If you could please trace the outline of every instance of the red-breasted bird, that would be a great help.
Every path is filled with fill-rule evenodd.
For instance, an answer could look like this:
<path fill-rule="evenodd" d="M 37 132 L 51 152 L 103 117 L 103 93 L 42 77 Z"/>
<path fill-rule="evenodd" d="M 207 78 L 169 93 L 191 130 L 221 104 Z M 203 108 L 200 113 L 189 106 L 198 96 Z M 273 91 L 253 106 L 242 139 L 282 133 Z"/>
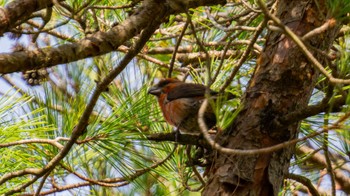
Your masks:
<path fill-rule="evenodd" d="M 156 96 L 162 112 L 165 119 L 168 123 L 177 128 L 183 133 L 192 134 L 198 134 L 201 132 L 198 123 L 198 112 L 200 107 L 202 103 L 205 98 L 206 86 L 199 84 L 187 83 L 171 78 L 159 80 L 159 83 L 149 89 L 148 93 Z M 208 128 L 213 128 L 216 124 L 216 117 L 210 104 L 208 104 L 206 111 L 204 114 L 204 119 Z M 218 94 L 217 92 L 210 90 L 210 95 L 213 96 Z"/>

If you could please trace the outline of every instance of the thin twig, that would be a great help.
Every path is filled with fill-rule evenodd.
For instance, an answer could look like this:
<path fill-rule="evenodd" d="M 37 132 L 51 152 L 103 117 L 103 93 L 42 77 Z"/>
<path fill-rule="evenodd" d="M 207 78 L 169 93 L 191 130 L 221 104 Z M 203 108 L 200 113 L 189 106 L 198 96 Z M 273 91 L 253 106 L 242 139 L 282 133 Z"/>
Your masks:
<path fill-rule="evenodd" d="M 186 149 L 186 153 L 192 169 L 195 175 L 201 183 L 201 186 L 198 187 L 194 189 L 189 186 L 187 182 L 188 180 L 188 179 L 186 180 L 185 185 L 188 190 L 193 191 L 198 191 L 202 189 L 206 183 L 205 182 L 203 178 L 199 172 L 198 171 L 195 165 L 194 164 L 193 159 L 191 155 L 191 145 L 187 145 Z"/>
<path fill-rule="evenodd" d="M 187 18 L 186 22 L 183 28 L 175 46 L 169 66 L 168 75 L 168 76 L 166 77 L 171 78 L 174 65 L 175 60 L 177 53 L 179 47 L 183 37 L 189 24 L 190 20 L 190 18 Z"/>
<path fill-rule="evenodd" d="M 340 124 L 344 121 L 350 117 L 350 112 L 345 114 L 334 123 L 333 125 L 326 127 L 319 131 L 310 134 L 302 138 L 292 140 L 275 145 L 268 147 L 257 149 L 252 150 L 248 150 L 232 149 L 223 147 L 214 141 L 210 136 L 208 132 L 208 129 L 205 123 L 204 118 L 204 113 L 208 104 L 208 100 L 206 98 L 203 102 L 198 114 L 198 122 L 202 133 L 207 142 L 209 143 L 212 148 L 219 151 L 220 152 L 229 154 L 242 155 L 246 155 L 265 154 L 273 152 L 289 146 L 293 145 L 297 143 L 319 135 L 329 130 L 339 128 Z"/>
<path fill-rule="evenodd" d="M 334 25 L 335 27 L 336 21 L 336 20 L 332 18 L 330 19 L 328 19 L 324 24 L 319 27 L 314 29 L 311 31 L 310 31 L 304 35 L 301 39 L 303 41 L 305 41 L 320 34 L 324 32 L 328 29 L 333 27 Z"/>
<path fill-rule="evenodd" d="M 34 196 L 39 196 L 42 189 L 48 176 L 50 175 L 50 172 L 47 172 L 43 177 L 38 187 L 36 192 L 35 192 Z"/>
<path fill-rule="evenodd" d="M 233 40 L 232 38 L 230 39 L 229 40 L 225 46 L 225 47 L 221 56 L 220 64 L 219 65 L 216 72 L 213 77 L 210 85 L 212 85 L 216 80 L 221 70 L 224 63 L 225 59 L 224 57 L 229 48 L 230 47 Z"/>
<path fill-rule="evenodd" d="M 309 61 L 324 75 L 325 75 L 330 82 L 333 83 L 350 84 L 350 79 L 342 79 L 333 77 L 332 74 L 328 73 L 327 71 L 321 63 L 315 58 L 302 41 L 290 28 L 286 26 L 275 16 L 271 14 L 268 10 L 266 6 L 262 1 L 263 0 L 258 0 L 258 3 L 262 9 L 265 15 L 269 17 L 271 19 L 288 35 L 301 50 Z"/>
<path fill-rule="evenodd" d="M 243 2 L 244 7 L 246 7 L 250 10 L 257 13 L 261 13 L 263 11 L 260 10 L 256 10 L 259 8 L 254 8 L 250 6 L 252 5 L 247 4 L 249 3 L 244 0 L 241 0 L 242 4 Z"/>
<path fill-rule="evenodd" d="M 198 171 L 196 167 L 194 166 L 192 166 L 192 169 L 195 174 L 200 182 L 201 182 L 201 183 L 203 187 L 206 183 L 201 175 Z M 201 189 L 200 187 L 199 190 Z"/>
<path fill-rule="evenodd" d="M 146 54 L 152 55 L 157 54 L 171 54 L 173 53 L 175 48 L 173 47 L 155 47 L 148 49 L 146 52 Z M 244 45 L 248 45 L 252 42 L 249 40 L 236 40 L 233 38 L 237 36 L 235 35 L 229 39 L 230 44 L 228 47 Z M 227 47 L 228 43 L 227 41 L 213 41 L 209 42 L 206 42 L 202 44 L 205 46 L 216 47 L 220 47 L 222 46 Z M 191 53 L 193 50 L 193 46 L 191 45 L 187 46 L 180 46 L 177 52 L 178 53 Z M 259 45 L 255 43 L 254 45 L 254 49 L 259 53 L 262 51 L 262 47 Z M 263 42 L 266 40 L 262 39 L 258 39 L 257 42 Z"/>
<path fill-rule="evenodd" d="M 108 9 L 106 10 L 110 9 L 112 10 L 119 9 L 132 8 L 135 4 L 136 3 L 131 3 L 127 5 L 115 6 L 109 6 L 95 5 L 87 8 L 90 9 Z"/>
<path fill-rule="evenodd" d="M 44 32 L 48 32 L 58 28 L 69 23 L 71 20 L 72 19 L 68 19 L 64 21 L 54 25 L 54 26 L 43 29 L 40 29 L 40 25 L 39 24 L 38 31 L 32 31 L 34 32 L 28 31 L 24 33 L 29 34 L 36 34 Z M 38 24 L 32 20 L 27 20 L 29 21 L 25 21 L 32 26 L 36 26 L 35 27 L 38 25 L 32 25 L 34 24 Z"/>
<path fill-rule="evenodd" d="M 199 46 L 200 50 L 205 53 L 206 59 L 205 57 L 206 61 L 206 66 L 205 66 L 207 70 L 206 69 L 208 76 L 209 74 L 209 84 L 211 80 L 210 77 L 211 70 L 210 69 L 211 65 L 210 56 L 208 52 L 201 41 L 199 39 L 197 35 L 197 31 L 192 21 L 191 16 L 188 12 L 187 10 L 186 13 L 186 14 L 188 18 L 193 34 L 194 37 L 198 46 Z"/>
<path fill-rule="evenodd" d="M 170 67 L 169 65 L 157 59 L 145 54 L 140 53 L 136 56 L 145 60 L 158 65 L 161 67 L 163 67 L 169 69 Z M 174 70 L 179 72 L 186 73 L 190 71 L 190 69 L 185 67 L 175 67 Z M 130 49 L 125 46 L 120 46 L 118 49 L 118 51 L 126 53 Z"/>
<path fill-rule="evenodd" d="M 77 42 L 78 40 L 74 38 L 72 37 L 74 36 L 69 36 L 65 35 L 53 30 L 46 30 L 45 33 L 49 34 L 56 37 L 69 42 Z M 40 26 L 40 24 L 32 20 L 29 20 L 25 22 L 32 26 L 36 28 L 39 28 Z M 36 32 L 24 32 L 21 31 L 17 33 L 26 33 L 27 35 L 27 33 L 31 34 Z M 11 31 L 16 32 L 18 32 L 15 29 Z"/>
<path fill-rule="evenodd" d="M 334 172 L 333 170 L 332 163 L 329 156 L 330 156 L 329 151 L 329 131 L 326 131 L 324 134 L 323 144 L 324 156 L 325 156 L 327 172 L 328 172 L 331 178 L 332 196 L 335 196 L 336 194 L 336 188 Z M 324 126 L 328 126 L 329 124 L 329 111 L 327 111 L 324 117 Z"/>
<path fill-rule="evenodd" d="M 304 145 L 296 149 L 298 151 L 303 154 L 312 154 L 314 155 L 310 155 L 310 161 L 314 162 L 317 164 L 322 165 L 323 169 L 327 167 L 327 164 L 324 155 L 318 152 L 314 154 L 314 150 Z M 349 177 L 345 174 L 343 170 L 339 169 L 334 169 L 333 172 L 334 172 L 336 181 L 342 186 L 342 190 L 349 194 L 350 192 L 350 181 Z M 338 166 L 334 165 L 331 167 L 335 168 Z"/>
<path fill-rule="evenodd" d="M 232 27 L 225 27 L 218 23 L 211 14 L 210 12 L 210 8 L 206 7 L 205 12 L 207 16 L 211 22 L 216 28 L 221 30 L 225 32 L 230 32 L 239 30 L 250 31 L 255 31 L 257 30 L 256 27 L 244 26 L 237 25 Z"/>
<path fill-rule="evenodd" d="M 230 58 L 235 58 L 241 55 L 242 54 L 240 51 L 236 50 L 229 50 L 225 52 L 226 51 L 209 50 L 211 51 L 207 51 L 207 53 L 201 52 L 195 52 L 187 54 L 178 54 L 176 59 L 184 65 L 193 64 L 195 64 L 207 59 L 207 55 L 208 53 L 210 58 L 221 59 L 221 57 L 223 57 L 227 59 Z"/>
<path fill-rule="evenodd" d="M 81 183 L 77 183 L 64 186 L 55 186 L 55 188 L 49 189 L 51 190 L 41 192 L 40 194 L 41 196 L 46 195 L 47 195 L 72 189 L 77 188 L 93 185 L 89 182 L 79 182 Z M 33 193 L 24 193 L 26 194 L 21 194 L 21 196 L 33 196 Z M 129 182 L 125 182 L 121 184 L 120 183 L 118 187 L 124 186 L 128 184 L 129 184 Z"/>
<path fill-rule="evenodd" d="M 318 191 L 312 183 L 310 179 L 300 175 L 292 174 L 294 173 L 290 173 L 285 176 L 288 178 L 294 180 L 302 184 L 307 187 L 309 191 L 312 195 L 313 196 L 320 196 L 320 195 Z"/>
<path fill-rule="evenodd" d="M 68 167 L 62 164 L 60 165 L 69 172 L 72 173 L 83 180 L 87 181 L 93 184 L 96 184 L 101 186 L 112 187 L 116 187 L 121 185 L 119 184 L 110 184 L 113 183 L 122 183 L 127 181 L 129 182 L 141 175 L 163 164 L 168 160 L 169 160 L 175 151 L 177 147 L 177 144 L 175 144 L 173 150 L 168 154 L 166 158 L 163 159 L 163 160 L 156 163 L 151 166 L 147 167 L 147 168 L 135 170 L 135 173 L 129 176 L 124 177 L 120 178 L 109 179 L 95 180 L 85 177 L 72 170 Z"/>
<path fill-rule="evenodd" d="M 121 73 L 128 64 L 141 50 L 145 44 L 153 34 L 158 27 L 161 22 L 160 19 L 162 17 L 158 17 L 149 24 L 149 26 L 144 29 L 139 39 L 134 48 L 129 51 L 120 62 L 118 66 L 114 69 L 97 85 L 95 90 L 92 95 L 89 102 L 86 107 L 77 125 L 73 130 L 72 135 L 70 139 L 64 146 L 61 150 L 47 165 L 40 169 L 31 169 L 32 174 L 36 176 L 24 184 L 16 188 L 11 190 L 6 193 L 8 195 L 13 194 L 19 192 L 23 190 L 30 185 L 33 184 L 36 180 L 50 171 L 66 156 L 79 137 L 83 134 L 87 127 L 89 118 L 98 99 L 100 95 L 114 78 Z M 11 173 L 7 173 L 0 178 L 0 185 L 13 178 L 18 176 Z M 27 170 L 18 171 L 19 174 L 23 173 Z"/>
<path fill-rule="evenodd" d="M 263 30 L 267 22 L 266 18 L 264 21 L 260 23 L 249 44 L 243 54 L 239 60 L 237 64 L 234 68 L 229 77 L 225 82 L 223 86 L 221 87 L 220 92 L 224 92 L 224 91 L 231 83 L 241 67 L 244 63 L 250 53 L 251 49 L 254 45 L 259 36 Z"/>
<path fill-rule="evenodd" d="M 27 140 L 21 140 L 13 142 L 6 143 L 2 143 L 0 144 L 0 148 L 10 147 L 13 146 L 27 144 L 38 143 L 49 144 L 56 147 L 61 150 L 63 147 L 63 145 L 57 142 L 60 140 L 54 139 L 55 140 L 49 139 L 29 139 Z"/>

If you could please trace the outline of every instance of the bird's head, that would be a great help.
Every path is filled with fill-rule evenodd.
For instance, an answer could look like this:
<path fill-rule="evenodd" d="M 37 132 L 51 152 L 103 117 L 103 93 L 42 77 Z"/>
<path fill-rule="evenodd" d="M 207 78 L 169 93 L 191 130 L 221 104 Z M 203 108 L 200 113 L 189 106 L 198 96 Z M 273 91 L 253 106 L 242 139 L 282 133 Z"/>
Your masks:
<path fill-rule="evenodd" d="M 173 84 L 177 83 L 181 83 L 181 81 L 173 78 L 166 78 L 161 80 L 155 85 L 148 90 L 148 93 L 154 95 L 158 97 L 163 93 L 167 93 L 167 89 Z"/>

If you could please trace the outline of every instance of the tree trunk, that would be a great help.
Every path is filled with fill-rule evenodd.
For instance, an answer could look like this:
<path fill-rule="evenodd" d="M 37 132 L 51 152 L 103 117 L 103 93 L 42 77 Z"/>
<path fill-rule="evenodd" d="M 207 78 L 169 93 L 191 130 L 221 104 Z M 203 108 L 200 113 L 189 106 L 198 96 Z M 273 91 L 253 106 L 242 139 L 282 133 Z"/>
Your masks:
<path fill-rule="evenodd" d="M 235 149 L 257 149 L 274 145 L 297 137 L 300 122 L 277 128 L 272 124 L 275 119 L 288 113 L 306 107 L 318 77 L 318 72 L 289 37 L 279 32 L 270 32 L 267 36 L 265 48 L 257 63 L 256 69 L 242 101 L 244 107 L 230 127 L 216 139 L 222 146 Z M 264 195 L 269 196 L 278 194 L 282 185 L 285 175 L 288 171 L 290 160 L 294 152 L 295 145 L 272 153 L 248 156 L 229 155 L 216 152 L 208 174 L 209 180 L 202 194 L 210 196 L 217 195 Z M 326 8 L 325 1 L 319 1 L 320 7 L 316 6 L 312 0 L 293 0 L 291 1 L 279 1 L 275 15 L 296 34 L 301 36 L 326 22 Z M 310 45 L 324 51 L 328 51 L 340 27 L 336 24 L 334 27 L 306 41 Z M 314 56 L 321 62 L 325 62 L 321 56 L 313 52 Z"/>

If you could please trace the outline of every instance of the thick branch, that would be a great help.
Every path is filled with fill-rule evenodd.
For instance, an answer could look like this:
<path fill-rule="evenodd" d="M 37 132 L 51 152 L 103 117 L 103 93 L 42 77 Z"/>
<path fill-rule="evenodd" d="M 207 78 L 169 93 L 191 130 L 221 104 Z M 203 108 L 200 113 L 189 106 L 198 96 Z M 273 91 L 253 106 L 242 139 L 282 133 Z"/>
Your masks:
<path fill-rule="evenodd" d="M 0 36 L 1 36 L 10 29 L 14 27 L 16 23 L 16 21 L 23 20 L 29 17 L 32 13 L 45 8 L 54 6 L 52 0 L 15 0 L 7 4 L 5 8 L 0 7 Z M 57 0 L 60 1 L 64 1 L 62 0 Z"/>
<path fill-rule="evenodd" d="M 135 47 L 128 52 L 121 61 L 118 66 L 109 73 L 97 86 L 91 97 L 89 102 L 86 107 L 77 125 L 74 129 L 69 141 L 66 143 L 62 149 L 47 165 L 41 169 L 35 169 L 35 177 L 26 183 L 6 193 L 8 195 L 16 193 L 21 191 L 33 183 L 39 178 L 54 168 L 68 153 L 77 140 L 84 132 L 88 124 L 88 120 L 98 99 L 100 95 L 108 85 L 115 77 L 121 73 L 128 64 L 140 51 L 152 35 L 154 31 L 158 28 L 161 22 L 162 16 L 164 16 L 165 12 L 159 12 L 158 18 L 154 18 L 147 27 L 142 33 L 139 40 L 135 45 Z M 12 178 L 17 177 L 15 176 L 11 175 L 1 182 L 0 183 L 1 184 Z M 23 170 L 17 172 L 23 172 Z"/>
<path fill-rule="evenodd" d="M 278 126 L 283 126 L 288 125 L 292 123 L 297 122 L 311 116 L 313 116 L 323 112 L 329 111 L 331 109 L 335 109 L 333 110 L 338 111 L 345 103 L 346 99 L 343 95 L 342 97 L 337 98 L 333 101 L 330 104 L 329 100 L 322 101 L 319 103 L 315 105 L 311 105 L 307 107 L 290 113 L 277 119 Z"/>
<path fill-rule="evenodd" d="M 19 71 L 41 68 L 42 67 L 48 67 L 59 64 L 71 62 L 93 56 L 101 55 L 115 50 L 123 43 L 141 32 L 141 30 L 145 28 L 154 17 L 154 13 L 160 13 L 163 7 L 153 2 L 145 2 L 144 6 L 139 9 L 135 14 L 131 16 L 119 25 L 116 26 L 107 32 L 98 32 L 76 43 L 59 45 L 57 48 L 50 47 L 42 48 L 31 51 L 23 51 L 0 55 L 0 73 L 9 73 Z"/>
<path fill-rule="evenodd" d="M 114 27 L 110 30 L 106 32 L 98 32 L 76 43 L 66 44 L 61 45 L 55 48 L 51 47 L 42 48 L 35 50 L 0 54 L 0 73 L 10 73 L 20 71 L 42 68 L 43 67 L 49 67 L 60 64 L 72 62 L 83 59 L 108 53 L 114 51 L 125 42 L 141 32 L 154 18 L 154 13 L 161 13 L 162 11 L 167 9 L 165 5 L 151 0 L 147 0 L 136 12 L 120 24 Z M 200 1 L 195 1 L 190 3 L 189 7 L 196 7 L 206 5 L 222 4 L 226 2 L 222 0 L 211 1 L 207 0 L 202 0 Z M 171 13 L 176 13 L 171 11 L 161 17 L 165 18 Z"/>

